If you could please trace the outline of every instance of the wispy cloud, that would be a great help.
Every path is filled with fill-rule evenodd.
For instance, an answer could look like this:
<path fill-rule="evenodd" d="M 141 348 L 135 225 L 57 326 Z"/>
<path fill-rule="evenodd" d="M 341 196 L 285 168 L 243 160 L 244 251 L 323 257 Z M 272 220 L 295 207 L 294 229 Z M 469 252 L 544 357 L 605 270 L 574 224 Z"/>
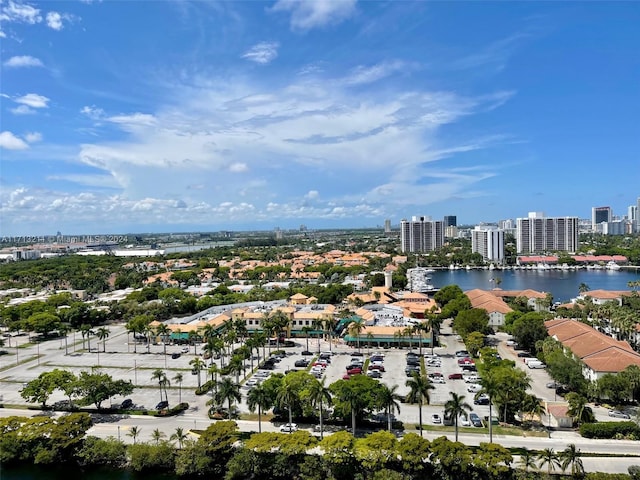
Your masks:
<path fill-rule="evenodd" d="M 40 13 L 40 9 L 34 7 L 27 3 L 17 2 L 10 0 L 5 3 L 3 3 L 0 12 L 0 20 L 7 23 L 12 22 L 31 24 L 31 25 L 39 23 L 42 21 L 42 17 Z"/>
<path fill-rule="evenodd" d="M 14 56 L 6 60 L 3 64 L 4 66 L 13 68 L 30 67 L 42 67 L 44 66 L 41 60 L 37 58 L 30 56 Z"/>
<path fill-rule="evenodd" d="M 516 49 L 529 35 L 518 33 L 491 43 L 478 51 L 469 55 L 454 60 L 451 64 L 451 68 L 464 70 L 485 67 L 491 68 L 497 72 L 501 71 L 505 67 L 508 60 Z"/>
<path fill-rule="evenodd" d="M 293 30 L 306 31 L 311 29 L 340 23 L 350 17 L 355 13 L 356 0 L 317 0 L 311 1 L 289 0 L 278 0 L 271 10 L 275 12 L 290 12 L 291 16 L 290 21 L 290 25 Z"/>
<path fill-rule="evenodd" d="M 29 145 L 22 139 L 15 135 L 9 131 L 4 131 L 0 133 L 0 148 L 11 150 L 23 150 L 29 148 Z"/>
<path fill-rule="evenodd" d="M 278 55 L 279 42 L 262 42 L 255 45 L 242 55 L 243 58 L 259 64 L 265 65 L 273 61 Z"/>
<path fill-rule="evenodd" d="M 398 60 L 394 61 L 381 63 L 371 66 L 359 66 L 354 69 L 350 73 L 345 79 L 345 83 L 352 85 L 360 85 L 374 82 L 391 75 L 397 72 L 405 70 L 407 67 L 406 63 Z"/>

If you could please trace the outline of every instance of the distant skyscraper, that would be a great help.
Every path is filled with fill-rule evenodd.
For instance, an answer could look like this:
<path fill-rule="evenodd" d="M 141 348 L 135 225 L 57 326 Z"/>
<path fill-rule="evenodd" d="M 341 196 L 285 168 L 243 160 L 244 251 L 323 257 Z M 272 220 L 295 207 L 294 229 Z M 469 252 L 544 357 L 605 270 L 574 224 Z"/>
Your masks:
<path fill-rule="evenodd" d="M 386 219 L 384 225 L 384 232 L 388 234 L 389 233 L 391 233 L 391 221 L 390 219 Z"/>
<path fill-rule="evenodd" d="M 481 254 L 484 260 L 500 262 L 504 261 L 504 231 L 496 227 L 490 226 L 476 226 L 472 232 L 472 252 Z"/>
<path fill-rule="evenodd" d="M 451 215 L 447 215 L 449 216 L 444 216 L 444 224 L 445 228 L 451 226 L 457 227 L 457 216 Z"/>
<path fill-rule="evenodd" d="M 595 231 L 597 226 L 598 225 L 604 222 L 612 222 L 612 211 L 610 207 L 607 206 L 603 207 L 592 207 L 592 230 Z"/>
<path fill-rule="evenodd" d="M 431 221 L 430 217 L 419 216 L 421 217 L 414 216 L 410 222 L 404 219 L 400 223 L 401 233 L 401 248 L 402 252 L 425 252 L 437 250 L 443 246 L 444 242 L 444 225 L 442 221 Z"/>
<path fill-rule="evenodd" d="M 544 217 L 544 214 L 540 212 L 530 212 L 528 218 L 518 218 L 516 231 L 517 253 L 520 254 L 539 253 L 549 251 L 560 251 L 575 252 L 578 247 L 578 217 Z"/>
<path fill-rule="evenodd" d="M 640 197 L 637 198 L 636 211 L 636 232 L 640 232 Z"/>

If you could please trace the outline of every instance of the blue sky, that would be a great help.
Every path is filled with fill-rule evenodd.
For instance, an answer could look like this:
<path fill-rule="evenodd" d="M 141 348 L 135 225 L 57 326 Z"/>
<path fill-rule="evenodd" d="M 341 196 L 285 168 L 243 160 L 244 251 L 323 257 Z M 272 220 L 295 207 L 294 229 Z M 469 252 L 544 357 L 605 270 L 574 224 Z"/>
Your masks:
<path fill-rule="evenodd" d="M 460 223 L 490 222 L 544 210 L 548 215 L 589 217 L 591 206 L 609 205 L 621 216 L 640 194 L 640 4 L 633 2 L 382 2 L 277 0 L 272 2 L 104 1 L 25 2 L 0 0 L 1 81 L 0 86 L 0 235 L 30 235 L 88 233 L 295 228 L 368 227 L 417 215 L 457 215 Z"/>

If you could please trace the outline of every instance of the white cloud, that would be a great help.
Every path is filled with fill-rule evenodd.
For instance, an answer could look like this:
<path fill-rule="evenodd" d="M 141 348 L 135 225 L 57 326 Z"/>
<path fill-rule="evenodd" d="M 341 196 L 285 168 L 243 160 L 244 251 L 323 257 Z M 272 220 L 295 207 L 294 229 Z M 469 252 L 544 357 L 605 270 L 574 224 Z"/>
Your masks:
<path fill-rule="evenodd" d="M 235 173 L 243 173 L 248 171 L 248 166 L 244 163 L 234 163 L 229 166 L 229 171 Z"/>
<path fill-rule="evenodd" d="M 29 143 L 36 143 L 41 141 L 42 139 L 42 134 L 38 132 L 29 132 L 24 135 L 24 137 L 25 141 Z"/>
<path fill-rule="evenodd" d="M 292 29 L 304 31 L 319 27 L 340 23 L 350 17 L 355 13 L 356 0 L 317 0 L 311 1 L 289 0 L 278 0 L 271 10 L 278 12 L 282 11 L 291 13 L 290 25 Z"/>
<path fill-rule="evenodd" d="M 15 135 L 11 132 L 7 131 L 0 132 L 0 148 L 4 148 L 10 150 L 23 150 L 29 148 L 28 144 L 23 140 Z"/>
<path fill-rule="evenodd" d="M 63 28 L 62 17 L 60 13 L 53 11 L 47 13 L 46 18 L 46 22 L 48 27 L 54 30 L 58 31 Z"/>
<path fill-rule="evenodd" d="M 32 109 L 25 105 L 18 105 L 20 106 L 10 109 L 10 110 L 13 114 L 20 115 L 26 115 L 38 113 L 37 112 L 36 110 Z"/>
<path fill-rule="evenodd" d="M 14 99 L 15 102 L 33 108 L 47 108 L 50 99 L 44 96 L 34 93 L 30 93 L 23 96 Z"/>
<path fill-rule="evenodd" d="M 0 21 L 9 22 L 25 23 L 33 25 L 42 22 L 42 17 L 40 14 L 40 10 L 27 3 L 17 2 L 10 0 L 7 2 L 2 4 L 0 16 Z"/>
<path fill-rule="evenodd" d="M 104 117 L 104 113 L 105 114 L 104 110 L 93 105 L 94 106 L 84 106 L 81 110 L 80 112 L 90 118 L 94 120 L 102 119 L 100 118 Z"/>
<path fill-rule="evenodd" d="M 255 45 L 242 55 L 241 57 L 259 64 L 265 65 L 277 58 L 278 53 L 279 43 L 275 42 L 262 42 Z"/>
<path fill-rule="evenodd" d="M 311 190 L 306 193 L 305 198 L 312 200 L 317 199 L 319 196 L 319 192 L 316 190 Z"/>
<path fill-rule="evenodd" d="M 30 56 L 13 56 L 3 63 L 4 66 L 17 68 L 22 67 L 42 67 L 44 66 L 40 59 Z"/>
<path fill-rule="evenodd" d="M 392 62 L 384 62 L 368 67 L 360 66 L 356 68 L 344 79 L 345 83 L 352 85 L 356 85 L 372 83 L 381 79 L 389 76 L 399 71 L 403 71 L 406 67 L 405 63 L 401 61 L 394 61 Z"/>

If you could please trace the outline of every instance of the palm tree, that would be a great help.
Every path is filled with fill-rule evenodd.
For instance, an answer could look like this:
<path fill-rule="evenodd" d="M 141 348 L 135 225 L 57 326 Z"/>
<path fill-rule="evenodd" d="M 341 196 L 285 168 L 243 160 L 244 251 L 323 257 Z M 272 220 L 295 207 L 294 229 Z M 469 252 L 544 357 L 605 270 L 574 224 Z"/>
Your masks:
<path fill-rule="evenodd" d="M 332 401 L 331 392 L 325 385 L 326 378 L 322 378 L 322 380 L 315 379 L 309 387 L 308 392 L 311 403 L 314 408 L 318 408 L 319 412 L 320 435 L 323 439 L 323 402 L 326 402 L 326 405 L 330 405 Z"/>
<path fill-rule="evenodd" d="M 183 374 L 179 372 L 178 373 L 177 372 L 173 378 L 173 379 L 177 384 L 178 382 L 179 390 L 179 403 L 183 403 L 181 401 L 181 387 L 183 380 Z"/>
<path fill-rule="evenodd" d="M 398 401 L 403 397 L 396 393 L 398 386 L 396 385 L 389 387 L 385 384 L 381 384 L 381 386 L 378 401 L 380 407 L 384 408 L 387 416 L 388 430 L 390 433 L 392 429 L 392 417 L 395 410 L 400 415 L 400 405 Z"/>
<path fill-rule="evenodd" d="M 363 323 L 355 321 L 353 321 L 347 327 L 349 335 L 352 337 L 356 337 L 357 341 L 357 346 L 359 352 L 360 350 L 360 334 L 365 327 Z"/>
<path fill-rule="evenodd" d="M 433 355 L 434 351 L 435 337 L 436 332 L 439 332 L 441 325 L 443 320 L 439 318 L 437 314 L 439 308 L 434 304 L 429 310 L 425 311 L 425 316 L 426 320 L 424 323 L 428 328 L 431 332 L 431 354 Z"/>
<path fill-rule="evenodd" d="M 197 375 L 198 385 L 198 389 L 202 388 L 201 387 L 201 372 L 205 365 L 204 361 L 198 357 L 197 357 L 193 359 L 188 363 L 193 366 L 193 371 L 195 371 Z"/>
<path fill-rule="evenodd" d="M 141 429 L 137 426 L 131 426 L 128 431 L 127 436 L 129 436 L 133 439 L 133 443 L 136 444 L 136 440 L 139 435 L 140 435 L 141 431 Z"/>
<path fill-rule="evenodd" d="M 303 326 L 301 330 L 305 334 L 306 344 L 306 350 L 309 351 L 309 334 L 312 330 L 313 332 L 313 327 L 309 326 Z"/>
<path fill-rule="evenodd" d="M 167 325 L 163 323 L 161 323 L 156 327 L 155 331 L 156 335 L 160 336 L 162 339 L 164 349 L 164 353 L 165 359 L 167 354 L 166 347 L 167 341 L 171 331 Z"/>
<path fill-rule="evenodd" d="M 99 340 L 103 342 L 103 352 L 106 353 L 106 340 L 110 335 L 110 330 L 106 327 L 101 327 L 97 329 L 96 334 Z"/>
<path fill-rule="evenodd" d="M 177 441 L 180 449 L 182 448 L 183 444 L 188 437 L 188 434 L 184 431 L 182 427 L 177 427 L 175 433 L 170 436 L 170 440 L 173 441 Z"/>
<path fill-rule="evenodd" d="M 416 372 L 414 372 L 411 378 L 406 381 L 406 386 L 410 388 L 410 391 L 406 398 L 406 401 L 411 404 L 418 403 L 419 407 L 419 414 L 420 430 L 421 436 L 423 436 L 422 407 L 426 401 L 427 406 L 430 402 L 429 390 L 433 390 L 435 388 L 430 379 L 425 376 L 421 376 Z"/>
<path fill-rule="evenodd" d="M 454 419 L 455 433 L 455 441 L 458 442 L 458 418 L 461 416 L 467 420 L 468 416 L 467 411 L 471 411 L 472 407 L 464 401 L 466 396 L 460 395 L 454 392 L 450 392 L 450 399 L 445 404 L 445 408 L 444 412 L 446 417 L 447 416 Z"/>
<path fill-rule="evenodd" d="M 277 393 L 276 399 L 276 403 L 279 408 L 287 408 L 289 416 L 289 424 L 293 423 L 292 422 L 292 414 L 293 406 L 298 400 L 297 389 L 291 382 L 287 382 L 285 379 Z"/>
<path fill-rule="evenodd" d="M 403 331 L 404 335 L 409 338 L 409 351 L 412 351 L 412 342 L 413 336 L 415 332 L 415 328 L 412 326 L 407 326 Z"/>
<path fill-rule="evenodd" d="M 536 468 L 535 458 L 531 450 L 525 448 L 520 457 L 519 465 L 527 472 L 531 469 Z"/>
<path fill-rule="evenodd" d="M 531 422 L 537 416 L 539 417 L 542 424 L 542 416 L 547 412 L 544 406 L 541 402 L 539 398 L 532 394 L 526 394 L 522 402 L 521 407 L 522 411 L 530 415 L 531 417 Z"/>
<path fill-rule="evenodd" d="M 72 332 L 72 328 L 69 324 L 63 323 L 59 326 L 58 330 L 59 334 L 64 336 L 65 346 L 65 355 L 68 355 L 68 333 Z"/>
<path fill-rule="evenodd" d="M 552 471 L 555 471 L 556 467 L 560 467 L 560 461 L 558 456 L 552 448 L 546 448 L 539 452 L 537 456 L 539 463 L 539 467 L 542 468 L 546 465 L 548 475 L 550 476 Z"/>
<path fill-rule="evenodd" d="M 219 372 L 220 374 L 220 370 L 218 367 L 215 363 L 212 363 L 207 370 L 207 374 L 211 375 L 211 381 L 213 385 L 213 389 L 217 394 L 217 376 Z"/>
<path fill-rule="evenodd" d="M 248 393 L 247 398 L 247 405 L 250 411 L 254 412 L 257 406 L 258 411 L 259 433 L 261 433 L 261 420 L 262 412 L 270 408 L 272 404 L 271 397 L 268 391 L 261 385 L 257 385 Z"/>
<path fill-rule="evenodd" d="M 197 355 L 197 341 L 200 337 L 198 332 L 196 330 L 192 330 L 188 332 L 188 339 L 189 343 L 193 344 L 194 348 L 194 355 Z"/>
<path fill-rule="evenodd" d="M 562 471 L 566 471 L 568 467 L 571 467 L 571 475 L 574 477 L 581 477 L 584 473 L 584 467 L 583 463 L 581 459 L 581 451 L 577 448 L 575 444 L 569 444 L 559 455 Z"/>
<path fill-rule="evenodd" d="M 239 383 L 239 375 L 243 370 L 243 362 L 242 358 L 235 354 L 230 360 L 227 368 L 230 374 L 235 374 L 236 378 L 236 383 Z"/>
<path fill-rule="evenodd" d="M 82 335 L 83 341 L 83 348 L 84 346 L 84 339 L 86 335 L 87 341 L 87 349 L 89 352 L 91 351 L 90 346 L 90 335 L 92 335 L 96 333 L 91 329 L 91 325 L 87 324 L 84 324 L 80 326 L 80 331 Z"/>
<path fill-rule="evenodd" d="M 163 387 L 165 388 L 165 398 L 166 396 L 166 384 L 169 382 L 166 375 L 164 371 L 160 369 L 157 369 L 153 371 L 151 379 L 154 380 L 158 380 L 160 391 L 160 401 L 164 400 L 163 399 L 162 395 Z"/>
<path fill-rule="evenodd" d="M 489 397 L 489 438 L 491 444 L 493 437 L 493 419 L 492 410 L 494 397 L 499 394 L 502 388 L 502 385 L 499 380 L 495 375 L 492 370 L 488 370 L 483 376 L 480 381 L 482 388 L 480 392 L 477 395 L 485 394 Z"/>
<path fill-rule="evenodd" d="M 241 401 L 240 386 L 236 383 L 234 383 L 232 379 L 225 376 L 217 385 L 217 390 L 216 399 L 221 405 L 224 401 L 228 401 L 228 411 L 229 419 L 231 419 L 232 411 L 232 405 L 234 400 L 238 402 Z"/>
<path fill-rule="evenodd" d="M 370 354 L 371 344 L 375 337 L 374 337 L 373 333 L 369 332 L 368 332 L 366 336 L 367 340 L 367 355 L 369 355 Z"/>
<path fill-rule="evenodd" d="M 571 392 L 566 395 L 566 399 L 569 407 L 567 413 L 578 424 L 595 422 L 595 417 L 593 411 L 587 404 L 587 399 L 578 393 Z"/>
<path fill-rule="evenodd" d="M 160 442 L 166 435 L 158 429 L 156 428 L 152 433 L 152 440 L 157 444 L 155 445 L 159 445 Z"/>

